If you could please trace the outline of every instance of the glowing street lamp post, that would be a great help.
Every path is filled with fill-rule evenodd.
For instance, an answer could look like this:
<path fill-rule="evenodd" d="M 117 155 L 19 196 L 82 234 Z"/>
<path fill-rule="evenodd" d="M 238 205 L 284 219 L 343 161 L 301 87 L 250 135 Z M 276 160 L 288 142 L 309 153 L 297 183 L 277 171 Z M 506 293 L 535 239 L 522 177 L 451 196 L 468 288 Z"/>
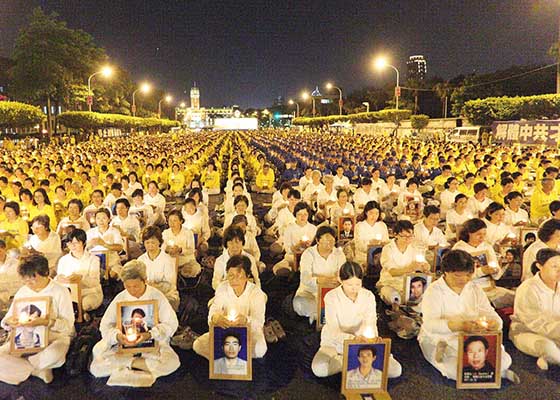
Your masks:
<path fill-rule="evenodd" d="M 138 91 L 140 91 L 145 94 L 149 93 L 151 89 L 151 85 L 148 83 L 143 83 L 140 87 L 133 92 L 132 97 L 132 113 L 135 118 L 136 114 L 136 111 L 135 96 Z"/>
<path fill-rule="evenodd" d="M 88 97 L 87 99 L 88 109 L 90 113 L 92 110 L 93 99 L 93 95 L 91 87 L 91 81 L 93 77 L 100 74 L 104 76 L 103 77 L 107 78 L 111 76 L 113 72 L 113 69 L 109 66 L 105 66 L 99 71 L 92 74 L 88 77 Z"/>
<path fill-rule="evenodd" d="M 395 106 L 398 111 L 399 107 L 400 88 L 399 83 L 399 73 L 398 69 L 394 66 L 390 64 L 388 64 L 387 60 L 383 57 L 379 57 L 375 62 L 375 66 L 378 70 L 382 70 L 386 68 L 387 67 L 389 67 L 395 70 L 396 74 L 396 78 L 395 97 L 396 101 L 395 102 Z"/>
<path fill-rule="evenodd" d="M 165 97 L 159 100 L 158 105 L 158 118 L 161 119 L 161 103 L 164 101 L 169 104 L 173 99 L 174 98 L 170 95 L 166 95 Z"/>
<path fill-rule="evenodd" d="M 299 109 L 299 104 L 293 100 L 291 98 L 288 103 L 291 105 L 296 105 L 296 117 L 299 117 L 300 112 Z"/>
<path fill-rule="evenodd" d="M 329 90 L 330 90 L 333 88 L 337 89 L 339 92 L 339 115 L 342 115 L 343 101 L 343 96 L 342 91 L 339 87 L 335 86 L 331 83 L 327 83 L 326 85 L 326 89 Z"/>

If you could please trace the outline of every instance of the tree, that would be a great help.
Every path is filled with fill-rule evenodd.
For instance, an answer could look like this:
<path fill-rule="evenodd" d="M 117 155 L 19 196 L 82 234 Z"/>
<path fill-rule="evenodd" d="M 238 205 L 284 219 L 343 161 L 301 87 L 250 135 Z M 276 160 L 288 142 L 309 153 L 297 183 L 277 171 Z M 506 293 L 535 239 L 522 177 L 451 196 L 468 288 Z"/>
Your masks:
<path fill-rule="evenodd" d="M 436 83 L 433 87 L 434 90 L 439 99 L 441 100 L 443 109 L 442 113 L 442 117 L 445 118 L 447 117 L 448 111 L 447 107 L 449 98 L 453 90 L 453 89 L 449 81 L 442 82 Z"/>
<path fill-rule="evenodd" d="M 45 14 L 40 8 L 36 8 L 31 15 L 29 23 L 20 33 L 16 41 L 13 57 L 14 66 L 11 71 L 13 79 L 13 86 L 11 92 L 15 98 L 38 104 L 46 102 L 48 106 L 50 120 L 50 105 L 52 101 L 59 105 L 69 106 L 73 97 L 73 85 L 85 83 L 89 75 L 99 67 L 107 58 L 104 50 L 94 45 L 92 37 L 84 31 L 71 29 L 67 27 L 65 22 L 57 20 L 57 14 Z"/>

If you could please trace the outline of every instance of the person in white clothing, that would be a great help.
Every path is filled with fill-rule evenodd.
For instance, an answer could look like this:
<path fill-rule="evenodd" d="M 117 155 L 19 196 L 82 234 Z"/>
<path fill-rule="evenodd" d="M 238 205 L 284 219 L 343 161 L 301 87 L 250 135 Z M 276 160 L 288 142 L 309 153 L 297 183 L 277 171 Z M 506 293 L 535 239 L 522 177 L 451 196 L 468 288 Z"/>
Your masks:
<path fill-rule="evenodd" d="M 116 200 L 115 207 L 116 214 L 111 221 L 111 226 L 118 229 L 123 239 L 126 239 L 127 248 L 126 248 L 128 259 L 136 259 L 141 253 L 140 244 L 139 246 L 141 229 L 139 220 L 135 217 L 129 214 L 130 204 L 127 198 L 120 198 Z"/>
<path fill-rule="evenodd" d="M 71 226 L 86 231 L 90 229 L 90 225 L 86 218 L 82 216 L 83 206 L 82 201 L 74 198 L 69 201 L 67 207 L 67 216 L 62 218 L 58 225 L 57 229 L 57 233 L 61 238 L 69 232 Z"/>
<path fill-rule="evenodd" d="M 352 204 L 348 201 L 349 197 L 347 189 L 337 189 L 337 200 L 330 209 L 329 215 L 331 224 L 334 227 L 338 227 L 339 217 L 348 217 L 356 215 Z"/>
<path fill-rule="evenodd" d="M 180 367 L 180 359 L 168 343 L 178 327 L 178 321 L 175 312 L 164 295 L 158 289 L 147 285 L 146 267 L 141 261 L 133 260 L 123 266 L 120 277 L 123 282 L 125 289 L 116 296 L 108 307 L 100 323 L 100 328 L 102 339 L 95 346 L 93 350 L 93 360 L 90 366 L 90 373 L 97 378 L 110 376 L 107 385 L 150 387 L 158 377 L 171 374 Z M 137 335 L 136 341 L 129 342 L 127 337 L 117 325 L 117 309 L 118 303 L 128 301 L 146 301 L 155 300 L 157 304 L 158 314 L 158 319 L 154 326 L 150 329 Z M 150 340 L 156 340 L 158 350 L 149 352 L 142 352 L 140 347 L 137 357 L 132 353 L 118 354 L 118 345 L 137 345 Z"/>
<path fill-rule="evenodd" d="M 246 190 L 242 182 L 238 182 L 233 185 L 231 193 L 226 194 L 224 201 L 224 209 L 225 215 L 231 214 L 236 212 L 234 202 L 237 196 L 243 195 L 247 198 L 248 202 L 247 211 L 252 214 L 253 212 L 253 206 L 251 198 L 249 194 Z"/>
<path fill-rule="evenodd" d="M 338 189 L 343 188 L 348 190 L 350 186 L 350 182 L 348 178 L 349 177 L 344 176 L 344 166 L 340 165 L 339 164 L 336 168 L 336 173 L 333 178 L 333 184 L 335 189 Z"/>
<path fill-rule="evenodd" d="M 234 200 L 234 204 L 235 212 L 226 215 L 224 221 L 224 230 L 231 225 L 231 222 L 234 216 L 239 215 L 246 215 L 248 222 L 248 230 L 252 232 L 257 236 L 259 236 L 261 232 L 258 226 L 255 218 L 253 214 L 248 211 L 248 207 L 249 203 L 248 197 L 244 195 L 239 195 Z"/>
<path fill-rule="evenodd" d="M 232 220 L 230 227 L 235 226 L 239 227 L 243 231 L 245 239 L 245 243 L 243 247 L 244 251 L 252 256 L 257 264 L 258 270 L 260 273 L 266 269 L 266 265 L 260 261 L 261 255 L 260 249 L 255 236 L 253 232 L 249 231 L 247 226 L 248 224 L 247 219 L 245 215 L 236 215 Z"/>
<path fill-rule="evenodd" d="M 389 237 L 387 225 L 383 222 L 379 204 L 375 201 L 368 201 L 363 209 L 363 212 L 359 219 L 362 220 L 356 224 L 355 231 L 355 236 L 354 240 L 355 244 L 355 261 L 357 262 L 365 268 L 367 263 L 368 251 L 371 246 L 383 246 L 389 242 Z"/>
<path fill-rule="evenodd" d="M 251 262 L 247 256 L 237 255 L 229 259 L 226 266 L 227 281 L 219 285 L 213 303 L 210 307 L 208 315 L 208 325 L 215 325 L 226 329 L 234 326 L 243 325 L 248 323 L 250 328 L 251 342 L 253 346 L 252 358 L 263 358 L 267 350 L 267 346 L 263 331 L 267 298 L 266 294 L 257 286 L 249 281 L 251 277 Z M 198 354 L 209 359 L 209 333 L 205 333 L 193 342 L 193 350 Z"/>
<path fill-rule="evenodd" d="M 487 208 L 485 214 L 484 221 L 487 225 L 486 240 L 489 244 L 496 248 L 513 244 L 517 238 L 513 229 L 504 223 L 505 209 L 502 205 L 496 202 L 491 202 Z"/>
<path fill-rule="evenodd" d="M 89 253 L 86 249 L 87 237 L 86 232 L 81 229 L 75 229 L 68 234 L 68 243 L 69 253 L 60 258 L 58 263 L 56 280 L 62 283 L 75 283 L 80 280 L 82 300 L 82 307 L 84 311 L 89 311 L 97 309 L 103 303 L 103 293 L 100 281 L 100 258 Z"/>
<path fill-rule="evenodd" d="M 519 232 L 519 228 L 528 224 L 529 222 L 529 216 L 527 211 L 521 208 L 521 206 L 523 203 L 523 196 L 520 192 L 512 191 L 506 196 L 504 200 L 506 204 L 506 208 L 504 221 L 508 226 L 517 227 L 516 232 Z"/>
<path fill-rule="evenodd" d="M 271 207 L 265 216 L 265 221 L 269 223 L 274 223 L 280 211 L 288 206 L 289 202 L 288 197 L 292 187 L 289 182 L 283 182 L 280 186 L 279 190 L 273 193 Z"/>
<path fill-rule="evenodd" d="M 95 215 L 95 219 L 97 226 L 87 231 L 87 246 L 88 250 L 95 254 L 97 252 L 104 252 L 106 255 L 106 262 L 110 272 L 110 277 L 117 278 L 120 272 L 121 266 L 120 258 L 118 253 L 123 250 L 123 241 L 119 231 L 115 228 L 110 227 L 109 223 L 111 215 L 109 210 L 105 208 L 101 208 L 96 211 Z"/>
<path fill-rule="evenodd" d="M 92 193 L 91 197 L 92 203 L 83 209 L 83 215 L 86 219 L 90 225 L 90 228 L 96 225 L 95 215 L 97 211 L 103 207 L 103 198 L 104 194 L 102 190 L 96 188 Z M 109 211 L 111 216 L 112 214 L 111 209 Z"/>
<path fill-rule="evenodd" d="M 429 205 L 424 208 L 423 213 L 424 217 L 422 221 L 414 225 L 414 246 L 424 250 L 433 249 L 436 247 L 443 248 L 449 245 L 442 231 L 437 227 L 441 213 L 439 208 L 433 205 Z"/>
<path fill-rule="evenodd" d="M 182 215 L 184 220 L 183 227 L 192 231 L 195 236 L 196 247 L 198 250 L 203 252 L 207 250 L 207 242 L 211 235 L 211 230 L 209 224 L 209 219 L 208 214 L 205 213 L 204 209 L 197 208 L 196 200 L 192 198 L 187 198 L 181 210 Z"/>
<path fill-rule="evenodd" d="M 227 281 L 226 266 L 230 258 L 236 255 L 243 255 L 248 257 L 251 262 L 251 273 L 253 281 L 259 288 L 260 286 L 259 271 L 255 260 L 253 256 L 243 250 L 245 242 L 245 235 L 240 227 L 233 225 L 225 230 L 223 237 L 223 243 L 224 249 L 221 255 L 216 259 L 213 270 L 212 287 L 216 291 L 221 283 Z"/>
<path fill-rule="evenodd" d="M 336 248 L 336 234 L 333 228 L 329 226 L 322 226 L 317 229 L 314 241 L 312 246 L 306 249 L 301 256 L 300 267 L 300 284 L 293 299 L 293 306 L 294 310 L 298 315 L 309 318 L 310 324 L 317 319 L 317 290 L 318 286 L 317 282 L 319 278 L 336 282 L 339 267 L 347 260 L 341 248 Z"/>
<path fill-rule="evenodd" d="M 460 194 L 458 187 L 459 183 L 456 177 L 450 177 L 444 184 L 445 190 L 441 192 L 440 197 L 440 201 L 441 217 L 445 218 L 448 212 L 454 205 L 456 196 Z"/>
<path fill-rule="evenodd" d="M 147 226 L 142 233 L 142 242 L 146 251 L 137 259 L 146 265 L 147 284 L 160 290 L 165 296 L 175 311 L 177 311 L 180 303 L 179 293 L 177 289 L 177 260 L 162 250 L 163 239 L 161 231 L 157 226 Z"/>
<path fill-rule="evenodd" d="M 296 264 L 296 259 L 297 255 L 302 253 L 308 247 L 315 236 L 317 230 L 316 226 L 309 223 L 309 218 L 311 211 L 309 205 L 303 202 L 298 202 L 294 208 L 294 214 L 296 221 L 288 226 L 285 231 L 283 237 L 283 248 L 285 252 L 284 259 L 276 264 L 273 268 L 274 274 L 279 275 L 286 274 L 293 270 Z"/>
<path fill-rule="evenodd" d="M 323 178 L 324 187 L 320 190 L 317 196 L 317 212 L 315 217 L 322 221 L 330 217 L 330 212 L 331 208 L 335 205 L 338 199 L 337 194 L 337 190 L 334 188 L 333 177 L 332 175 L 324 175 Z"/>
<path fill-rule="evenodd" d="M 53 277 L 56 273 L 56 267 L 58 260 L 62 254 L 61 242 L 60 238 L 56 232 L 51 231 L 50 226 L 50 218 L 46 215 L 37 215 L 32 221 L 31 226 L 33 233 L 22 250 L 22 252 L 25 256 L 27 249 L 32 250 L 44 255 L 49 262 L 49 268 Z"/>
<path fill-rule="evenodd" d="M 361 187 L 357 189 L 353 197 L 354 202 L 357 213 L 361 213 L 368 202 L 373 201 L 379 202 L 379 192 L 372 188 L 372 182 L 370 178 L 364 178 L 361 182 Z"/>
<path fill-rule="evenodd" d="M 543 370 L 547 370 L 549 363 L 559 365 L 560 363 L 560 254 L 557 250 L 549 249 L 540 249 L 537 254 L 532 267 L 534 275 L 525 281 L 518 287 L 515 299 L 514 312 L 509 333 L 509 337 L 517 348 L 524 353 L 537 358 L 537 366 Z"/>
<path fill-rule="evenodd" d="M 417 271 L 426 272 L 430 271 L 430 265 L 426 262 L 423 250 L 415 248 L 412 244 L 414 237 L 414 225 L 409 221 L 401 220 L 396 223 L 394 229 L 396 237 L 383 247 L 380 261 L 382 269 L 377 286 L 381 298 L 387 305 L 400 304 L 404 298 L 404 284 L 406 275 Z"/>
<path fill-rule="evenodd" d="M 487 230 L 485 222 L 478 218 L 474 218 L 465 222 L 459 236 L 459 241 L 454 245 L 452 249 L 465 251 L 476 259 L 475 268 L 473 279 L 474 283 L 482 288 L 494 306 L 497 308 L 507 307 L 513 305 L 514 293 L 513 291 L 500 287 L 495 287 L 491 284 L 491 280 L 499 280 L 503 275 L 505 271 L 498 261 L 496 254 L 493 248 L 486 240 L 486 232 Z"/>
<path fill-rule="evenodd" d="M 471 281 L 475 268 L 473 259 L 467 252 L 460 250 L 451 250 L 443 257 L 442 264 L 443 276 L 429 286 L 423 296 L 422 306 L 423 323 L 418 336 L 418 341 L 423 354 L 427 361 L 431 364 L 444 376 L 455 381 L 457 376 L 458 338 L 459 332 L 474 333 L 486 329 L 493 331 L 502 330 L 502 320 L 493 308 L 482 290 Z M 519 377 L 509 369 L 513 361 L 502 345 L 501 358 L 502 377 L 519 384 Z M 487 326 L 481 325 L 482 320 Z"/>
<path fill-rule="evenodd" d="M 447 213 L 446 218 L 446 236 L 447 240 L 456 240 L 458 236 L 457 230 L 468 220 L 473 218 L 473 215 L 468 211 L 467 206 L 467 202 L 468 198 L 465 194 L 459 193 L 455 198 L 454 208 L 450 209 Z"/>
<path fill-rule="evenodd" d="M 422 214 L 421 213 L 424 206 L 422 194 L 417 190 L 418 186 L 418 181 L 414 178 L 408 180 L 406 184 L 406 190 L 400 192 L 398 198 L 396 211 L 398 216 L 402 216 L 402 219 L 406 219 L 411 220 L 414 222 L 420 218 Z M 415 212 L 408 211 L 411 209 L 411 204 L 415 204 Z"/>
<path fill-rule="evenodd" d="M 148 190 L 144 198 L 144 204 L 152 207 L 154 218 L 153 224 L 164 224 L 165 222 L 164 212 L 166 204 L 165 197 L 159 193 L 158 183 L 154 181 L 150 181 L 148 184 Z"/>
<path fill-rule="evenodd" d="M 344 341 L 348 339 L 370 339 L 378 337 L 376 307 L 376 300 L 372 292 L 362 287 L 363 269 L 355 262 L 345 262 L 339 269 L 337 276 L 341 285 L 325 294 L 325 324 L 322 329 L 321 336 L 321 345 L 312 362 L 312 371 L 318 377 L 326 377 L 342 372 L 343 360 Z M 388 378 L 395 378 L 400 376 L 402 372 L 402 366 L 391 354 L 388 365 Z"/>
<path fill-rule="evenodd" d="M 18 271 L 25 285 L 18 290 L 10 307 L 0 324 L 3 329 L 10 331 L 21 326 L 31 326 L 48 325 L 48 346 L 43 350 L 30 356 L 26 355 L 20 356 L 10 354 L 10 341 L 0 347 L 0 381 L 10 384 L 16 385 L 28 379 L 30 375 L 38 377 L 46 383 L 52 382 L 53 378 L 52 369 L 62 366 L 66 360 L 66 354 L 69 348 L 72 337 L 75 333 L 74 326 L 74 315 L 71 298 L 67 289 L 49 278 L 49 268 L 48 261 L 43 255 L 35 254 L 21 260 Z M 50 307 L 48 311 L 48 319 L 44 317 L 35 318 L 24 324 L 20 323 L 14 306 L 15 300 L 34 297 L 50 297 Z"/>
<path fill-rule="evenodd" d="M 488 187 L 485 183 L 481 182 L 474 183 L 474 196 L 469 199 L 467 203 L 467 207 L 470 213 L 476 218 L 482 217 L 488 206 L 492 203 L 491 199 L 487 197 Z"/>
<path fill-rule="evenodd" d="M 523 253 L 522 267 L 523 269 L 521 281 L 525 281 L 533 276 L 532 269 L 532 264 L 536 259 L 536 255 L 538 251 L 545 248 L 549 248 L 555 250 L 560 250 L 560 220 L 552 219 L 545 222 L 539 229 L 537 233 L 538 240 L 531 244 Z"/>
<path fill-rule="evenodd" d="M 178 271 L 184 278 L 193 278 L 199 275 L 201 271 L 201 266 L 197 261 L 195 255 L 196 250 L 193 232 L 183 226 L 184 220 L 180 210 L 171 210 L 168 215 L 169 228 L 163 231 L 163 242 L 162 250 L 171 256 L 177 258 L 178 266 Z"/>
<path fill-rule="evenodd" d="M 129 210 L 129 214 L 137 218 L 139 221 L 141 228 L 154 223 L 155 219 L 153 209 L 152 207 L 144 203 L 144 191 L 141 189 L 135 189 L 132 194 L 132 204 Z"/>
<path fill-rule="evenodd" d="M 307 166 L 305 169 L 304 174 L 299 180 L 298 189 L 301 193 L 304 193 L 308 184 L 312 183 L 313 181 L 312 176 L 313 170 L 311 166 Z M 319 178 L 320 180 L 320 176 L 319 174 Z"/>
<path fill-rule="evenodd" d="M 324 185 L 321 183 L 321 179 L 322 173 L 318 170 L 313 170 L 311 176 L 311 181 L 305 185 L 305 189 L 299 189 L 302 191 L 303 199 L 306 202 L 314 209 L 318 198 L 318 194 L 324 189 Z"/>
<path fill-rule="evenodd" d="M 275 255 L 282 253 L 283 235 L 288 225 L 295 222 L 294 209 L 296 204 L 301 201 L 301 195 L 299 191 L 295 189 L 290 189 L 288 196 L 288 202 L 287 206 L 279 210 L 278 215 L 275 220 L 273 225 L 266 231 L 267 235 L 274 237 L 277 239 L 270 247 L 270 252 Z"/>
<path fill-rule="evenodd" d="M 19 261 L 14 250 L 10 251 L 7 250 L 7 246 L 5 241 L 0 239 L 0 312 L 5 312 L 9 305 L 10 298 L 14 296 L 18 289 L 24 285 L 23 281 L 18 273 L 18 267 Z"/>

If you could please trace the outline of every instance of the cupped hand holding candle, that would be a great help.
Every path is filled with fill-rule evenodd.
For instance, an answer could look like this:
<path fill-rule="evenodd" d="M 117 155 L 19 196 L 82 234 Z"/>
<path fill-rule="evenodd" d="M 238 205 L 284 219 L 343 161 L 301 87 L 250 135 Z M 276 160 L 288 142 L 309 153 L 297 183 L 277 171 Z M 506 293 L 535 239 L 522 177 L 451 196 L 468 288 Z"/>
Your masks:
<path fill-rule="evenodd" d="M 135 343 L 136 342 L 138 338 L 138 334 L 135 328 L 133 327 L 128 327 L 126 330 L 126 335 L 125 337 L 127 342 L 131 343 Z"/>

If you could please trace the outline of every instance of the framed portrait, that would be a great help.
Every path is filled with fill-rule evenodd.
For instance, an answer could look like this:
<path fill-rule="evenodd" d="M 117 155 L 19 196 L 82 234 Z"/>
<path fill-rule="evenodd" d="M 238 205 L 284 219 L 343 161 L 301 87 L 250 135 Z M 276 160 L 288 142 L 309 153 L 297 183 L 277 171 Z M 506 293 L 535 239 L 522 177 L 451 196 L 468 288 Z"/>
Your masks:
<path fill-rule="evenodd" d="M 325 323 L 325 307 L 324 298 L 327 293 L 341 284 L 333 279 L 317 277 L 317 313 L 316 328 L 319 332 Z"/>
<path fill-rule="evenodd" d="M 415 197 L 411 196 L 407 196 L 405 199 L 405 210 L 404 214 L 409 217 L 412 221 L 419 219 L 421 215 L 420 212 L 420 201 Z"/>
<path fill-rule="evenodd" d="M 360 395 L 382 393 L 387 392 L 388 371 L 391 343 L 391 339 L 372 338 L 374 339 L 360 340 L 355 339 L 349 340 L 345 340 L 343 354 L 343 363 L 341 391 L 344 395 L 356 394 Z"/>
<path fill-rule="evenodd" d="M 433 278 L 433 274 L 421 273 L 414 273 L 406 275 L 404 284 L 405 304 L 411 305 L 415 305 L 420 303 L 422 299 L 424 293 L 427 288 L 432 282 Z"/>
<path fill-rule="evenodd" d="M 117 324 L 122 334 L 126 336 L 127 341 L 131 342 L 135 342 L 139 334 L 149 332 L 154 326 L 158 324 L 158 304 L 156 300 L 142 300 L 140 301 L 129 301 L 117 303 Z M 122 353 L 136 353 L 149 352 L 157 350 L 157 342 L 153 339 L 135 345 L 127 345 L 119 344 L 118 352 Z"/>
<path fill-rule="evenodd" d="M 501 388 L 501 356 L 502 332 L 484 332 L 482 333 L 461 333 L 459 336 L 459 348 L 457 374 L 457 389 Z"/>
<path fill-rule="evenodd" d="M 488 251 L 480 251 L 476 252 L 470 253 L 475 260 L 475 268 L 480 267 L 488 266 L 489 265 L 490 255 Z"/>
<path fill-rule="evenodd" d="M 84 217 L 89 223 L 91 227 L 95 227 L 96 226 L 95 215 L 97 210 L 91 210 L 84 213 Z"/>
<path fill-rule="evenodd" d="M 355 216 L 340 216 L 337 223 L 338 231 L 338 241 L 351 240 L 354 238 L 355 220 Z"/>
<path fill-rule="evenodd" d="M 73 309 L 76 322 L 80 323 L 83 322 L 82 296 L 81 289 L 81 276 L 78 281 L 73 283 L 68 283 L 60 281 L 56 281 L 66 287 L 69 291 L 71 296 Z"/>
<path fill-rule="evenodd" d="M 222 328 L 214 325 L 210 325 L 210 350 L 209 379 L 252 381 L 252 348 L 250 334 L 249 325 L 244 325 L 226 328 Z"/>
<path fill-rule="evenodd" d="M 539 227 L 532 227 L 524 226 L 519 228 L 519 236 L 518 243 L 523 247 L 528 244 L 531 243 L 531 239 L 533 242 L 536 240 Z"/>
<path fill-rule="evenodd" d="M 107 261 L 107 257 L 108 251 L 105 247 L 100 246 L 96 246 L 91 249 L 90 248 L 90 253 L 98 257 L 100 261 L 100 273 L 101 279 L 108 280 L 110 275 L 109 274 L 109 269 Z"/>
<path fill-rule="evenodd" d="M 10 353 L 15 354 L 27 354 L 36 353 L 44 349 L 48 346 L 48 326 L 43 325 L 41 326 L 20 326 L 11 330 L 10 337 Z M 14 299 L 13 314 L 21 323 L 25 323 L 37 318 L 49 318 L 50 305 L 51 301 L 51 297 L 32 297 L 28 298 Z"/>

